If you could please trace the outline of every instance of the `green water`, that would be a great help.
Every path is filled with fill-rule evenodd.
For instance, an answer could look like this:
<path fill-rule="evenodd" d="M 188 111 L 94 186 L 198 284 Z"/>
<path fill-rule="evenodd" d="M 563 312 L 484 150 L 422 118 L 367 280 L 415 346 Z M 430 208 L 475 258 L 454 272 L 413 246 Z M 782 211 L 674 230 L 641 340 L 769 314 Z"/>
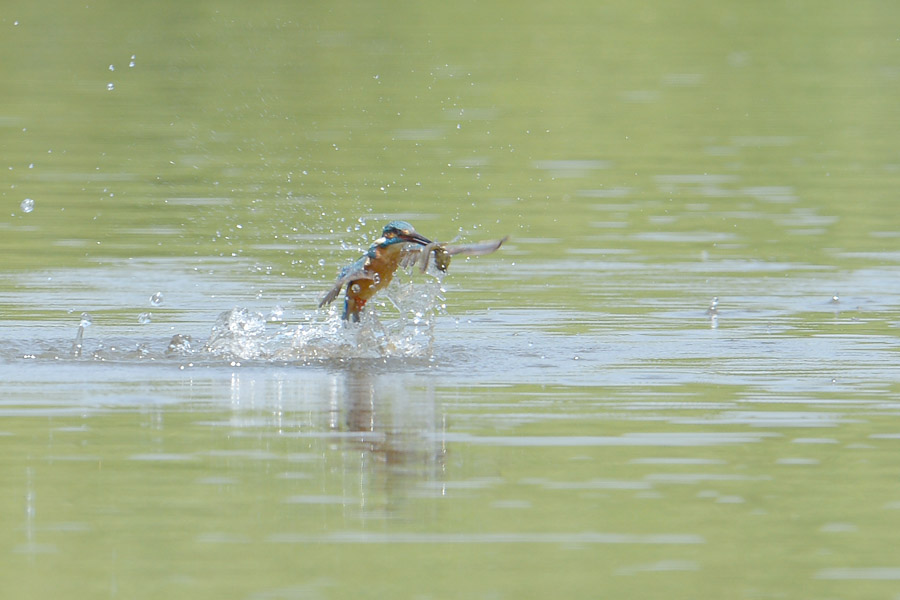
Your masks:
<path fill-rule="evenodd" d="M 897 364 L 900 317 L 900 220 L 894 204 L 900 178 L 900 50 L 893 2 L 793 2 L 773 3 L 205 3 L 7 3 L 0 18 L 0 251 L 4 257 L 0 280 L 0 596 L 47 598 L 896 598 L 900 590 L 900 468 L 900 371 Z M 310 360 L 300 334 L 332 331 L 316 304 L 340 267 L 357 257 L 391 218 L 405 218 L 434 240 L 511 238 L 496 255 L 453 260 L 427 344 L 379 359 L 324 339 L 328 358 Z M 245 356 L 202 352 L 220 313 L 238 306 L 268 318 L 264 352 Z M 194 352 L 166 352 L 175 334 L 192 337 Z M 403 275 L 405 290 L 434 285 L 428 276 Z M 387 323 L 397 310 L 385 299 L 370 304 Z M 83 313 L 91 315 L 78 354 L 72 347 Z"/>

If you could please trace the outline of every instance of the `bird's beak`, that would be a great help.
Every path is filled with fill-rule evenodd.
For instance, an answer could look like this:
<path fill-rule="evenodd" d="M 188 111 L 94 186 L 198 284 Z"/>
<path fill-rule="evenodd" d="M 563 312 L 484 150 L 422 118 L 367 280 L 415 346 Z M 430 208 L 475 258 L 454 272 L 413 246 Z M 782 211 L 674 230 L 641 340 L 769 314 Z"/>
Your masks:
<path fill-rule="evenodd" d="M 410 242 L 416 243 L 424 246 L 430 244 L 431 240 L 428 239 L 414 231 L 405 231 L 401 233 L 397 236 L 405 241 Z"/>

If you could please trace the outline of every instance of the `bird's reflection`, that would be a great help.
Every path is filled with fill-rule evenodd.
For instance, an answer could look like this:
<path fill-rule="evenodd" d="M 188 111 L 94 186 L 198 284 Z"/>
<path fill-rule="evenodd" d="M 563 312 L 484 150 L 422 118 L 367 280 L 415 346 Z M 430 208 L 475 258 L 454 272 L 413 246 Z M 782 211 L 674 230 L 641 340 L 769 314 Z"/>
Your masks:
<path fill-rule="evenodd" d="M 400 383 L 397 378 L 373 373 L 371 367 L 350 367 L 341 374 L 341 383 L 335 389 L 340 398 L 332 406 L 338 406 L 343 418 L 331 419 L 336 428 L 355 435 L 343 437 L 348 445 L 347 450 L 360 450 L 361 474 L 359 492 L 364 503 L 371 506 L 370 496 L 383 494 L 388 510 L 399 508 L 411 494 L 440 489 L 446 452 L 444 441 L 445 420 L 436 407 L 433 388 L 429 386 L 413 391 Z"/>
<path fill-rule="evenodd" d="M 310 501 L 323 492 L 327 498 L 342 498 L 345 506 L 359 505 L 366 516 L 383 511 L 397 517 L 412 497 L 442 495 L 446 449 L 445 441 L 446 419 L 436 400 L 434 383 L 409 371 L 409 365 L 386 365 L 380 361 L 357 361 L 320 370 L 238 370 L 232 373 L 229 383 L 230 411 L 228 426 L 245 438 L 257 438 L 269 449 L 268 439 L 277 437 L 295 441 L 285 446 L 287 462 L 295 466 L 299 456 L 317 467 L 306 473 L 307 490 L 315 489 Z"/>

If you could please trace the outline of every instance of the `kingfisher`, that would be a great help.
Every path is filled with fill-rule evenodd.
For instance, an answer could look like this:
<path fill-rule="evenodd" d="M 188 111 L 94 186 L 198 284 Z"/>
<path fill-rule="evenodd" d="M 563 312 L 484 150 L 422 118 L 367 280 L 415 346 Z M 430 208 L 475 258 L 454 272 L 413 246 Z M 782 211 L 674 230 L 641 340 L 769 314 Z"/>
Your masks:
<path fill-rule="evenodd" d="M 394 220 L 385 226 L 380 238 L 376 239 L 363 256 L 341 270 L 333 287 L 324 295 L 319 303 L 320 308 L 330 303 L 339 295 L 342 288 L 347 285 L 342 319 L 359 323 L 360 314 L 366 303 L 374 294 L 388 285 L 401 262 L 411 249 L 420 250 L 420 246 L 426 246 L 433 243 L 417 232 L 411 224 L 405 221 Z"/>

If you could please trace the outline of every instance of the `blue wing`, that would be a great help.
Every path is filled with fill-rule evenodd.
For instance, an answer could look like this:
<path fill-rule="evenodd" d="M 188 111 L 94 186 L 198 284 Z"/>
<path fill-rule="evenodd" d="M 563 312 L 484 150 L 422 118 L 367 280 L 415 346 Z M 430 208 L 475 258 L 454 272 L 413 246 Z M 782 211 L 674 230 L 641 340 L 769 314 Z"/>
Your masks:
<path fill-rule="evenodd" d="M 342 268 L 334 285 L 322 298 L 319 303 L 320 308 L 332 302 L 339 294 L 344 285 L 349 284 L 354 281 L 366 279 L 374 280 L 376 276 L 372 272 L 367 270 L 369 256 L 364 256 L 353 263 Z"/>

